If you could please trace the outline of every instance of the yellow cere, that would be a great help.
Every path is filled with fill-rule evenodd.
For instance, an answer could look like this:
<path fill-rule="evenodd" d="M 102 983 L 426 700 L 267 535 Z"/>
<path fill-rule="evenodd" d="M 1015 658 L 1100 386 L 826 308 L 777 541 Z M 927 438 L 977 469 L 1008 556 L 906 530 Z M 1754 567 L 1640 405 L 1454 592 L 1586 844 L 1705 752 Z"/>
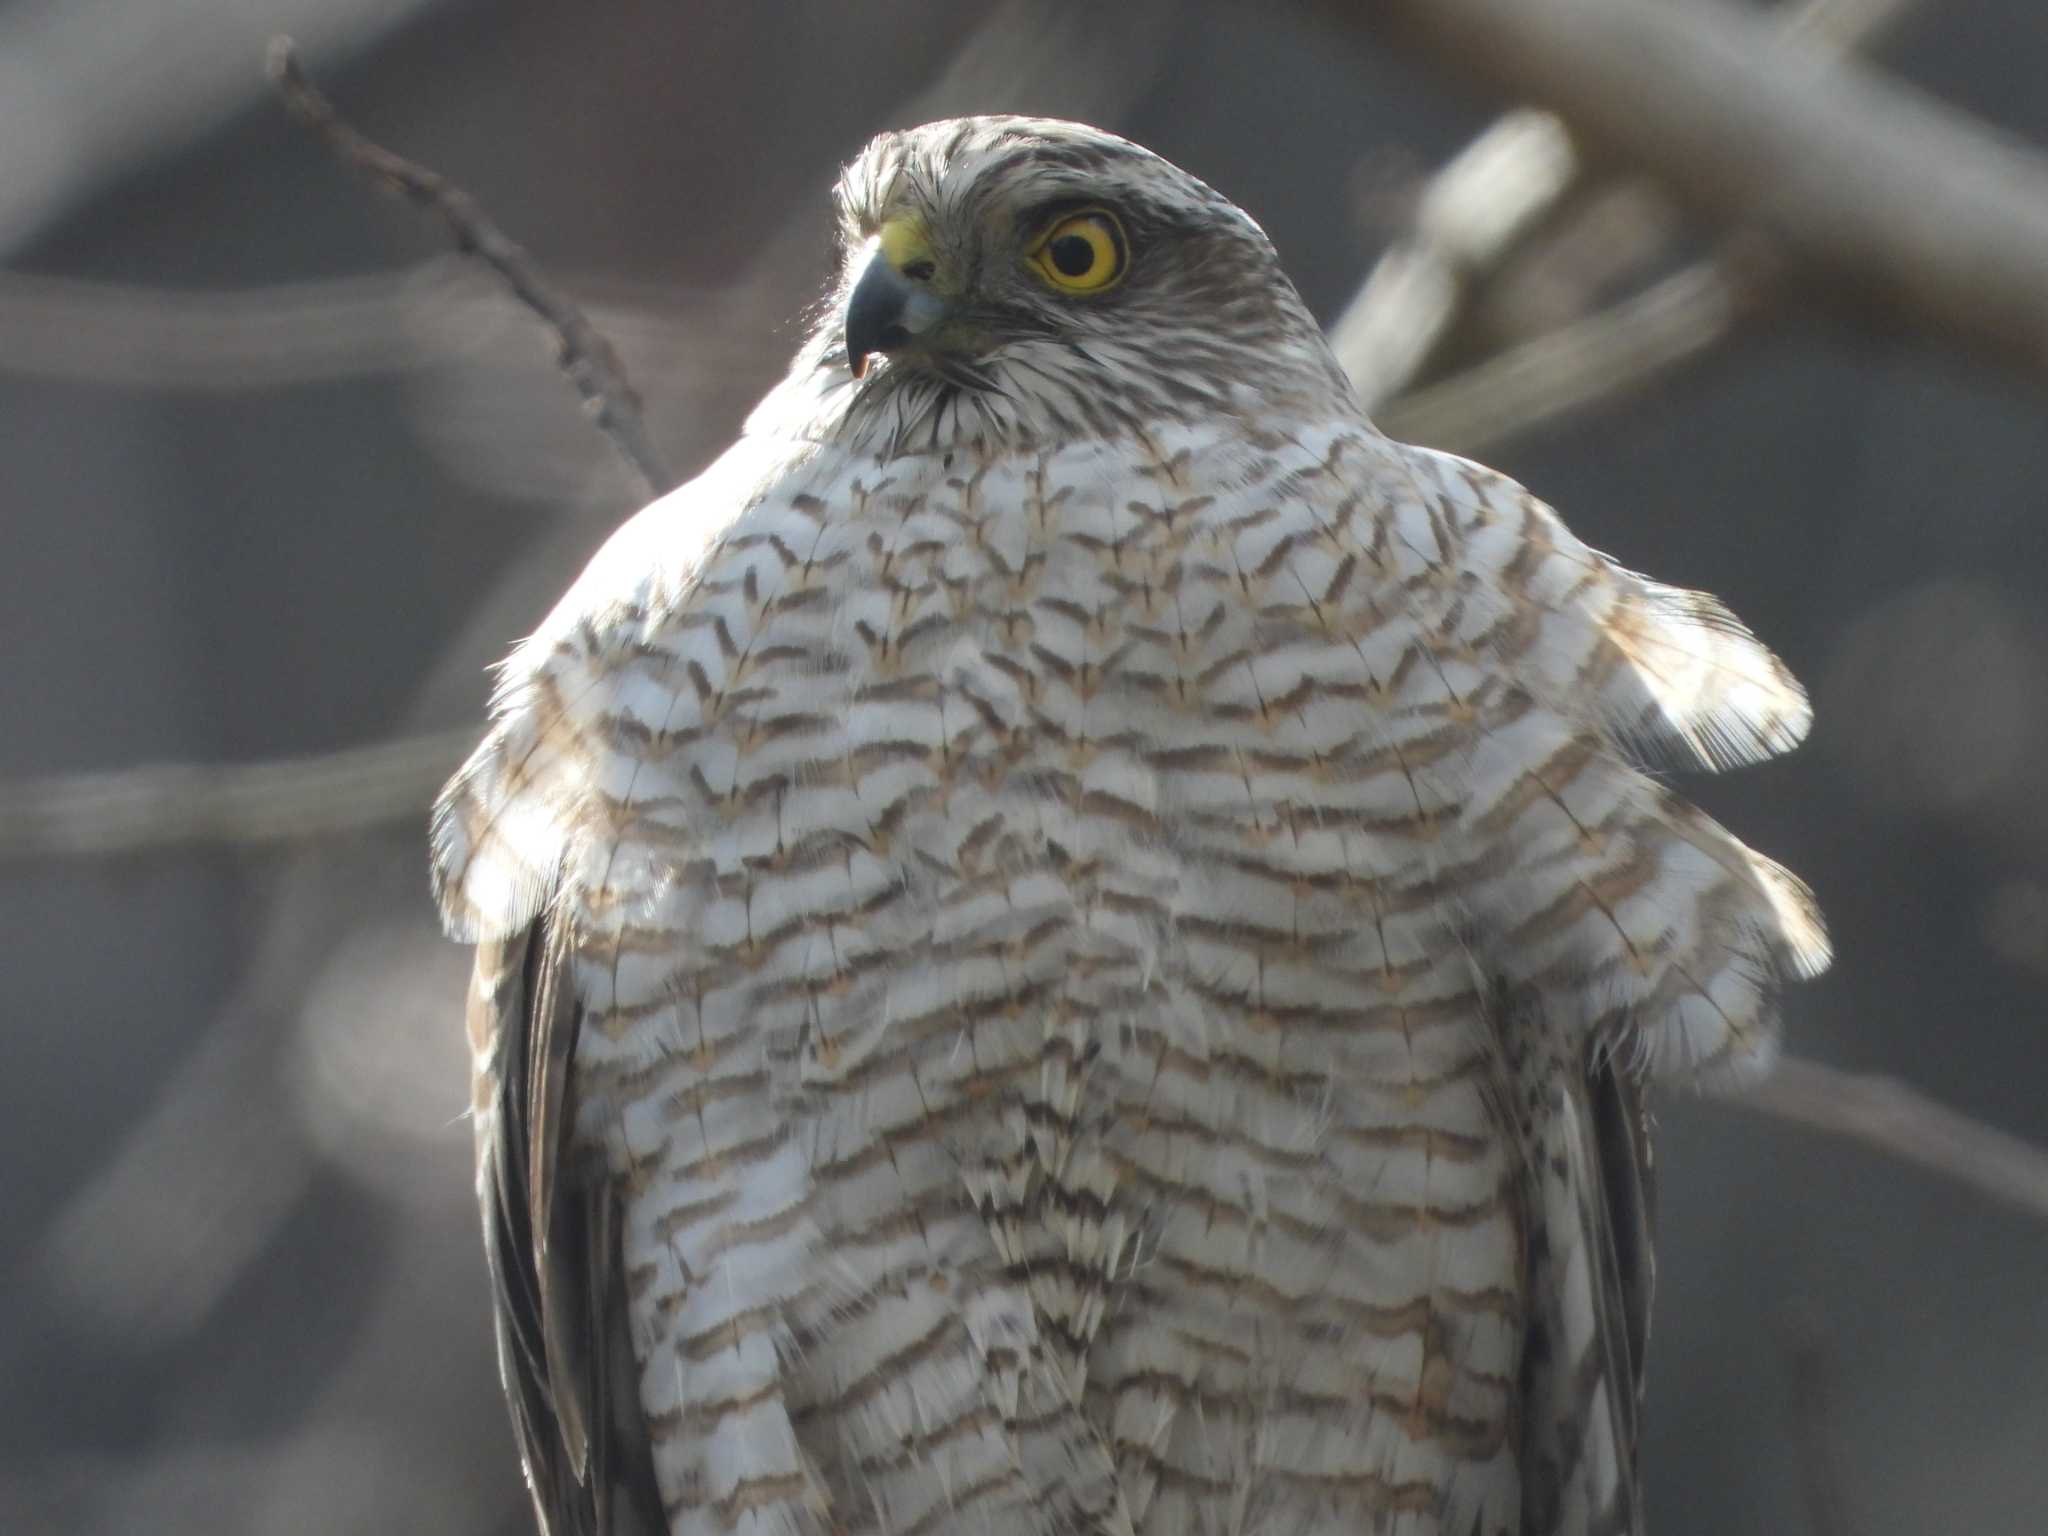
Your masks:
<path fill-rule="evenodd" d="M 921 260 L 929 261 L 931 257 L 930 242 L 922 221 L 913 217 L 900 217 L 883 222 L 876 237 L 880 252 L 899 272 Z"/>
<path fill-rule="evenodd" d="M 1045 278 L 1056 287 L 1071 292 L 1100 292 L 1122 276 L 1127 264 L 1127 248 L 1121 227 L 1109 212 L 1097 209 L 1070 215 L 1053 226 L 1032 250 L 1031 259 Z"/>

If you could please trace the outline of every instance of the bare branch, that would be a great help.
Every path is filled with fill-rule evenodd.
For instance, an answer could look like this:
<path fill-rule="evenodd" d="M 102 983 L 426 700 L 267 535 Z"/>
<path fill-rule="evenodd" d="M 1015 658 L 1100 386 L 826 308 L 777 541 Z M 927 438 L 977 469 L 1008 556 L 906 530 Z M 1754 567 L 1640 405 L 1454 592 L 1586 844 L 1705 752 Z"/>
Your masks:
<path fill-rule="evenodd" d="M 1551 113 L 1523 110 L 1505 114 L 1433 177 L 1418 199 L 1411 235 L 1388 247 L 1330 331 L 1331 345 L 1370 416 L 1419 376 L 1463 305 L 1469 285 L 1497 266 L 1555 207 L 1578 178 L 1579 157 L 1562 122 Z"/>
<path fill-rule="evenodd" d="M 1503 115 L 1433 177 L 1418 199 L 1411 234 L 1389 247 L 1331 330 L 1332 346 L 1374 419 L 1419 377 L 1482 285 L 1509 263 L 1560 210 L 1580 183 L 1585 166 L 1564 122 L 1549 112 L 1518 108 Z M 1903 17 L 1917 0 L 1799 0 L 1779 11 L 1783 33 L 1839 55 L 1864 45 Z M 1640 235 L 1624 259 L 1641 266 L 1668 243 L 1669 198 L 1652 184 L 1634 183 L 1614 193 L 1631 206 Z M 1579 265 L 1589 243 L 1615 260 L 1614 205 L 1603 198 L 1572 222 L 1579 228 L 1600 221 L 1595 241 L 1564 241 Z M 1601 325 L 1599 368 L 1617 390 L 1630 382 L 1625 351 L 1612 325 Z M 1653 334 L 1641 362 L 1646 376 L 1670 365 L 1669 347 Z M 1527 424 L 1497 418 L 1476 441 L 1494 441 Z M 1545 354 L 1554 357 L 1590 338 L 1560 336 Z M 1593 400 L 1592 396 L 1544 413 L 1545 420 Z M 1704 349 L 1715 337 L 1703 334 L 1686 354 Z M 1419 440 L 1452 447 L 1450 440 L 1416 434 Z M 1652 304 L 1647 313 L 1663 315 L 1669 306 Z M 1474 376 L 1472 384 L 1485 390 L 1487 379 Z"/>
<path fill-rule="evenodd" d="M 397 375 L 461 364 L 497 369 L 501 321 L 516 313 L 523 329 L 528 318 L 486 268 L 451 253 L 385 272 L 206 291 L 0 270 L 0 374 L 128 388 L 228 393 L 361 377 Z M 728 321 L 745 316 L 749 295 L 726 288 L 667 285 L 658 290 L 595 275 L 574 274 L 563 280 L 595 322 L 623 336 L 622 353 L 666 348 L 718 375 L 741 359 Z"/>
<path fill-rule="evenodd" d="M 1921 0 L 1799 0 L 1784 18 L 1785 31 L 1790 35 L 1848 52 L 1862 48 L 1902 21 Z"/>
<path fill-rule="evenodd" d="M 1734 7 L 1613 0 L 1381 0 L 1371 11 L 1389 34 L 1514 97 L 1552 106 L 1586 139 L 1618 162 L 1646 171 L 1719 225 L 1764 233 L 1833 292 L 1857 293 L 1929 334 L 2042 377 L 2048 368 L 2048 162 L 1963 115 L 1852 64 L 1835 64 L 1808 38 L 1786 38 L 1768 22 Z M 1356 33 L 1357 8 L 1325 0 L 1323 8 Z"/>
<path fill-rule="evenodd" d="M 374 143 L 346 121 L 301 70 L 292 41 L 281 36 L 271 43 L 268 69 L 289 110 L 318 134 L 340 161 L 379 187 L 438 215 L 453 233 L 459 249 L 485 263 L 525 305 L 549 325 L 558 340 L 560 365 L 574 384 L 594 422 L 607 434 L 651 498 L 675 483 L 646 430 L 638 396 L 609 342 L 591 325 L 580 309 L 543 280 L 527 252 L 503 233 L 470 195 L 441 176 Z"/>
<path fill-rule="evenodd" d="M 412 310 L 459 300 L 465 287 L 451 255 L 397 271 L 221 291 L 178 289 L 17 272 L 0 272 L 0 371 L 13 375 L 139 388 L 227 392 L 402 371 L 432 364 L 453 348 L 435 346 L 407 322 Z"/>
<path fill-rule="evenodd" d="M 473 745 L 478 732 L 469 727 L 457 732 L 426 735 L 321 755 L 241 765 L 158 765 L 8 784 L 0 796 L 0 861 L 116 854 L 191 844 L 248 844 L 315 839 L 415 816 L 423 819 L 433 796 Z"/>
<path fill-rule="evenodd" d="M 1392 436 L 1470 455 L 1496 445 L 1504 439 L 1620 395 L 1708 350 L 1755 304 L 1760 288 L 1734 279 L 1721 261 L 1704 261 L 1687 267 L 1629 300 L 1498 354 L 1442 382 L 1395 399 L 1381 412 L 1377 423 Z"/>
<path fill-rule="evenodd" d="M 1783 1057 L 1768 1076 L 1725 1095 L 1726 1102 L 1805 1128 L 1856 1141 L 1883 1154 L 1939 1174 L 1984 1196 L 2041 1220 L 2048 1220 L 2048 1151 L 1960 1113 L 1891 1078 L 1846 1072 L 1808 1059 Z"/>

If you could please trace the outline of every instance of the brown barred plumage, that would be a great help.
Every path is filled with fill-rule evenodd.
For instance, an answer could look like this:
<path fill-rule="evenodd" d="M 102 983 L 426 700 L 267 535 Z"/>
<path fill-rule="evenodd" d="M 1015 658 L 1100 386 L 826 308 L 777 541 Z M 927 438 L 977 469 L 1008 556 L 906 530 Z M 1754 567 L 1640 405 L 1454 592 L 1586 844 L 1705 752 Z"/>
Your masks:
<path fill-rule="evenodd" d="M 436 817 L 436 887 L 453 932 L 482 942 L 475 1013 L 481 1170 L 508 1388 L 543 1522 L 560 1531 L 1189 1532 L 1636 1532 L 1636 1425 L 1648 1293 L 1647 1156 L 1639 1080 L 1763 1062 L 1778 981 L 1825 965 L 1826 941 L 1804 888 L 1644 773 L 1649 762 L 1713 768 L 1787 749 L 1808 724 L 1798 685 L 1713 599 L 1657 586 L 1588 551 L 1529 493 L 1477 465 L 1389 442 L 1367 424 L 1256 225 L 1199 182 L 1132 145 L 1075 124 L 975 118 L 879 139 L 841 182 L 848 287 L 882 260 L 944 301 L 934 330 L 888 336 L 889 362 L 854 379 L 834 309 L 728 455 L 625 527 L 507 667 L 491 730 Z M 1097 297 L 1056 293 L 1025 259 L 1046 220 L 1079 204 L 1112 210 L 1129 234 L 1129 274 Z"/>

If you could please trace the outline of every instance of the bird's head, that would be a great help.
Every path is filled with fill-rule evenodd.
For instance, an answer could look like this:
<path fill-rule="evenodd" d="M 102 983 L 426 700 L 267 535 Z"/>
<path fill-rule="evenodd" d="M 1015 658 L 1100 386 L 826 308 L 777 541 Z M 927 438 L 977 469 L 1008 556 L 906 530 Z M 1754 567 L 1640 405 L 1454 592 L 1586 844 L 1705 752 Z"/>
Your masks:
<path fill-rule="evenodd" d="M 842 426 L 886 425 L 903 446 L 941 445 L 967 437 L 1023 442 L 1105 435 L 1222 413 L 1350 409 L 1350 388 L 1262 231 L 1250 217 L 1199 180 L 1129 141 L 1080 123 L 992 116 L 951 120 L 877 137 L 843 173 L 836 192 L 841 261 L 806 359 L 844 382 Z"/>

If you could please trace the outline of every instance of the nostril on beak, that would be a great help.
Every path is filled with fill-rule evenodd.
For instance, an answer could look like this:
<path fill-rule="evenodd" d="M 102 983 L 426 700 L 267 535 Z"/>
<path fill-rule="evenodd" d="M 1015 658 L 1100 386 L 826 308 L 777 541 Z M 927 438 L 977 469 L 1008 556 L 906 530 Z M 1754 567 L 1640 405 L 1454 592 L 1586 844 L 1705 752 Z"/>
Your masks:
<path fill-rule="evenodd" d="M 849 369 L 857 379 L 864 376 L 867 358 L 876 353 L 890 354 L 912 347 L 938 324 L 944 313 L 944 301 L 926 284 L 937 270 L 933 262 L 919 257 L 900 270 L 877 252 L 849 294 L 844 319 L 846 352 Z"/>

